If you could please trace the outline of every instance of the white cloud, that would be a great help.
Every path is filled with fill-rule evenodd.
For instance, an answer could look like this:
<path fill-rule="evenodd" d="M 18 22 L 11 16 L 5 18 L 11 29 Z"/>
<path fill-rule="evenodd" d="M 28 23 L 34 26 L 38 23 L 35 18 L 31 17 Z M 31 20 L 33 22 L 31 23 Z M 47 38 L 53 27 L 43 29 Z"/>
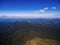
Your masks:
<path fill-rule="evenodd" d="M 52 7 L 52 9 L 56 9 L 56 7 Z"/>
<path fill-rule="evenodd" d="M 43 9 L 39 10 L 40 13 L 44 13 L 45 11 L 46 10 L 41 10 Z"/>
<path fill-rule="evenodd" d="M 42 9 L 40 10 L 34 11 L 34 13 L 44 13 L 46 11 Z"/>
<path fill-rule="evenodd" d="M 48 7 L 46 7 L 44 8 L 33 12 L 38 13 L 43 13 L 47 11 L 48 9 Z"/>
<path fill-rule="evenodd" d="M 48 7 L 42 9 L 47 10 L 48 10 Z"/>

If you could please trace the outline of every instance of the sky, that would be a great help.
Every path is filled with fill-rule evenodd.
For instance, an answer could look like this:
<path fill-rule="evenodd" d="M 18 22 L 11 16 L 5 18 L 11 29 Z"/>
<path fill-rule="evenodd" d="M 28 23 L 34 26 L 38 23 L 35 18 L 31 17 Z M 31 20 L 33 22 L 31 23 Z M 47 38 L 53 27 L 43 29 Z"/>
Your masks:
<path fill-rule="evenodd" d="M 30 18 L 60 18 L 60 0 L 0 0 L 0 16 L 4 16 L 2 15 L 7 16 L 19 16 L 17 17 L 21 16 L 19 17 Z"/>

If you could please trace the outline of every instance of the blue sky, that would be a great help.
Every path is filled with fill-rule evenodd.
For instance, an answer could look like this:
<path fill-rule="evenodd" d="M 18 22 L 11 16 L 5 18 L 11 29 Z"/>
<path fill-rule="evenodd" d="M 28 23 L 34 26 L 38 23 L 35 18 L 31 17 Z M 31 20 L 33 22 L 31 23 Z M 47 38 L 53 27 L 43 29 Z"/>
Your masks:
<path fill-rule="evenodd" d="M 48 17 L 51 16 L 52 17 L 51 15 L 56 15 L 56 14 L 60 14 L 60 0 L 0 0 L 0 15 L 8 15 L 9 17 L 10 15 L 16 15 L 17 16 L 17 15 L 20 15 L 20 16 L 28 16 L 28 17 L 30 16 L 30 17 L 33 15 L 35 16 L 36 15 L 38 17 L 39 16 L 41 17 L 41 15 L 43 15 L 43 17 L 46 17 L 46 16 Z M 58 17 L 59 15 L 57 15 Z M 45 16 L 45 15 L 47 15 Z M 31 16 L 30 15 L 31 15 Z"/>

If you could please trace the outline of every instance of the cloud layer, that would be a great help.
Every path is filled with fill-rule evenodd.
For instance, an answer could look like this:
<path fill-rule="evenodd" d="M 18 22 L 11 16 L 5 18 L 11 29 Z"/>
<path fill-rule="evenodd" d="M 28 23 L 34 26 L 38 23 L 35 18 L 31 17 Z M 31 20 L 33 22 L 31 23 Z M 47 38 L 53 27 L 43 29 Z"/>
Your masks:
<path fill-rule="evenodd" d="M 0 13 L 0 17 L 4 16 L 13 17 L 26 18 L 60 18 L 60 13 L 53 13 L 55 12 L 50 13 L 52 12 L 46 13 L 47 12 L 51 9 L 51 11 L 56 10 L 58 8 L 56 7 L 52 6 L 54 7 L 47 8 L 49 7 L 45 7 L 41 9 L 37 10 L 33 12 L 4 12 Z"/>

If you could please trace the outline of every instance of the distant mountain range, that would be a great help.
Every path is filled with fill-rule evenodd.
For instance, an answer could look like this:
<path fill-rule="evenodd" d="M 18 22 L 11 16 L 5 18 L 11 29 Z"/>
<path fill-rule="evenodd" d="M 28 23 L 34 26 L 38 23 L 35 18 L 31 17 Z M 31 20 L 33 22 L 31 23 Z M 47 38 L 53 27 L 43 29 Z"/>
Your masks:
<path fill-rule="evenodd" d="M 46 18 L 48 19 L 44 18 L 20 18 L 16 16 L 0 16 L 0 22 L 16 22 L 14 21 L 26 22 L 38 23 L 43 24 L 51 24 L 51 23 L 55 24 L 59 24 L 60 22 L 60 18 Z"/>

